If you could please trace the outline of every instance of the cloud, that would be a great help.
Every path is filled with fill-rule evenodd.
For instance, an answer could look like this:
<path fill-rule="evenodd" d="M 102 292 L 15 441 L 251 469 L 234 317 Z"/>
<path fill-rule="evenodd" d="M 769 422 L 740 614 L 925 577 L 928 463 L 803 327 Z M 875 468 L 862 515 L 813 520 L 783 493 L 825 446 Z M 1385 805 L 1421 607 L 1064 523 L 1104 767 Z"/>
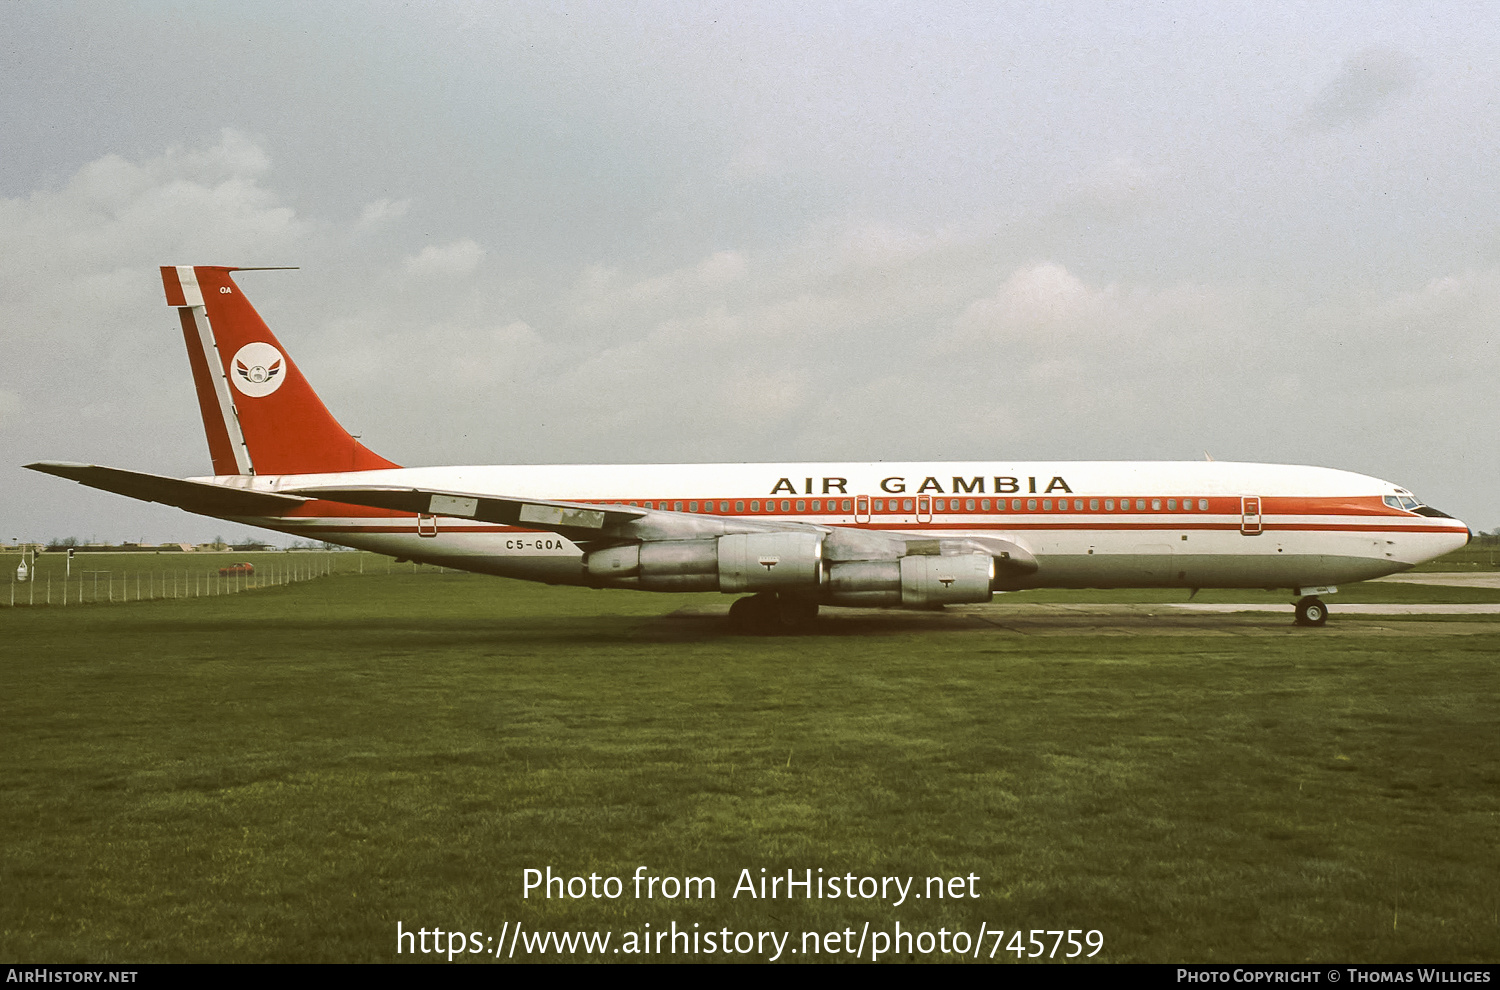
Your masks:
<path fill-rule="evenodd" d="M 1418 77 L 1418 63 L 1412 56 L 1397 50 L 1373 47 L 1365 49 L 1347 59 L 1337 76 L 1326 85 L 1308 108 L 1307 117 L 1313 129 L 1328 130 L 1364 123 L 1374 117 L 1415 85 Z"/>
<path fill-rule="evenodd" d="M 1012 354 L 1059 355 L 1074 361 L 1080 355 L 1111 361 L 1121 349 L 1155 351 L 1167 346 L 1190 351 L 1201 338 L 1222 338 L 1219 345 L 1231 347 L 1239 321 L 1233 318 L 1221 291 L 1189 284 L 1162 288 L 1116 283 L 1094 288 L 1057 262 L 1045 261 L 1015 270 L 994 293 L 971 302 L 956 319 L 949 346 L 963 348 L 978 344 L 1004 345 Z"/>
<path fill-rule="evenodd" d="M 415 255 L 409 256 L 403 262 L 406 273 L 417 276 L 448 276 L 467 275 L 473 273 L 486 255 L 485 249 L 474 240 L 465 238 L 445 245 L 428 245 Z"/>
<path fill-rule="evenodd" d="M 260 183 L 270 166 L 267 154 L 247 136 L 226 128 L 215 145 L 198 149 L 171 148 L 157 157 L 134 162 L 112 153 L 83 166 L 61 189 L 36 191 L 30 197 L 0 200 L 0 263 L 8 273 L 7 283 L 27 293 L 40 275 L 73 280 L 128 265 L 178 263 L 255 265 L 281 263 L 309 233 L 307 224 Z"/>
<path fill-rule="evenodd" d="M 383 198 L 366 204 L 363 208 L 357 226 L 363 230 L 372 230 L 393 223 L 406 215 L 411 207 L 411 199 L 393 200 L 389 198 Z"/>
<path fill-rule="evenodd" d="M 992 336 L 1009 337 L 1072 321 L 1098 306 L 1102 299 L 1102 293 L 1091 293 L 1078 278 L 1056 263 L 1044 262 L 1013 272 L 993 295 L 973 302 L 958 319 L 958 327 Z"/>
<path fill-rule="evenodd" d="M 627 292 L 627 297 L 634 302 L 645 302 L 681 296 L 686 293 L 704 290 L 711 292 L 722 289 L 744 278 L 747 270 L 747 261 L 744 255 L 735 251 L 719 251 L 691 266 L 636 282 Z M 596 274 L 593 284 L 598 285 Z"/>
<path fill-rule="evenodd" d="M 203 466 L 203 438 L 192 420 L 193 394 L 175 322 L 163 299 L 156 267 L 162 264 L 275 264 L 298 260 L 317 238 L 317 229 L 265 185 L 272 159 L 254 138 L 227 128 L 202 146 L 172 146 L 159 154 L 133 159 L 110 153 L 85 164 L 59 184 L 0 202 L 0 307 L 6 328 L 0 339 L 4 393 L 0 408 L 6 442 L 0 460 L 13 464 L 39 459 L 118 461 L 120 450 L 141 451 L 149 462 L 136 466 L 188 473 Z"/>

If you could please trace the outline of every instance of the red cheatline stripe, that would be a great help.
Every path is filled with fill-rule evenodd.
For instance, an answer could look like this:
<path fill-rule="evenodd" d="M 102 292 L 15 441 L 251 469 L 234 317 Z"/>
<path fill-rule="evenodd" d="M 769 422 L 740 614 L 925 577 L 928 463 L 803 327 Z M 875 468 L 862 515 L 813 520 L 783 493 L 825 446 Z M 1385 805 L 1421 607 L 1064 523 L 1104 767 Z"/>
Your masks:
<path fill-rule="evenodd" d="M 890 523 L 859 527 L 866 529 L 910 533 L 915 529 L 971 532 L 978 530 L 989 532 L 1037 531 L 1086 533 L 1091 532 L 1178 532 L 1187 530 L 1200 531 L 1240 532 L 1239 523 L 1199 524 L 1188 526 L 1169 526 L 1157 524 L 1110 524 L 1106 525 L 1026 523 L 1005 526 L 949 524 L 908 524 Z M 1395 533 L 1404 532 L 1455 535 L 1466 531 L 1457 529 L 1408 526 L 1309 525 L 1280 525 L 1262 528 L 1262 535 L 1283 531 L 1338 533 L 1352 532 L 1371 533 Z M 315 533 L 367 533 L 408 534 L 417 532 L 416 527 L 396 519 L 384 526 L 358 524 L 348 525 L 312 519 L 300 520 L 288 517 L 287 522 L 305 522 L 315 524 L 295 527 L 298 532 Z M 438 529 L 443 534 L 538 532 L 546 531 L 499 525 L 465 525 L 452 523 L 446 516 Z"/>

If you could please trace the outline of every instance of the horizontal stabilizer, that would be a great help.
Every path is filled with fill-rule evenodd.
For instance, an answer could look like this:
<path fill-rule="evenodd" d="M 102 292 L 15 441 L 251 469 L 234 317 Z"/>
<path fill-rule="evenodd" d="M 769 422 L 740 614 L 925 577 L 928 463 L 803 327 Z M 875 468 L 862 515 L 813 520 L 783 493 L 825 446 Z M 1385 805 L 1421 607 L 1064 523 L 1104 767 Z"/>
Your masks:
<path fill-rule="evenodd" d="M 558 533 L 568 537 L 597 536 L 607 529 L 634 521 L 651 514 L 651 510 L 630 506 L 585 504 L 546 500 L 503 497 L 421 489 L 371 486 L 340 486 L 294 489 L 299 494 L 307 497 L 356 505 L 414 513 L 446 516 Z"/>
<path fill-rule="evenodd" d="M 95 465 L 65 462 L 39 462 L 24 466 L 29 469 L 75 481 L 84 485 L 142 500 L 170 505 L 195 513 L 218 517 L 277 516 L 286 514 L 308 501 L 302 497 L 241 489 Z"/>

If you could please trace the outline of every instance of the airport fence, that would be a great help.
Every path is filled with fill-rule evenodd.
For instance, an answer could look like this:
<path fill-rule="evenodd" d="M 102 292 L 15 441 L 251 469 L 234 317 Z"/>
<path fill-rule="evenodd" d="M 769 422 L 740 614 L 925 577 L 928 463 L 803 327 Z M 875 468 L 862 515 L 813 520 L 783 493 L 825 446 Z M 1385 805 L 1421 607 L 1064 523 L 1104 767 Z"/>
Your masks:
<path fill-rule="evenodd" d="M 374 553 L 343 551 L 113 552 L 77 552 L 70 560 L 65 551 L 53 548 L 38 554 L 0 553 L 0 581 L 0 608 L 124 604 L 165 600 L 216 597 L 296 584 L 334 575 L 440 574 L 449 569 L 403 561 Z M 25 580 L 17 573 L 23 561 L 26 565 Z"/>
<path fill-rule="evenodd" d="M 201 555 L 219 559 L 201 559 L 199 554 L 162 555 L 133 553 L 77 554 L 70 562 L 63 553 L 41 554 L 35 560 L 12 553 L 1 558 L 10 584 L 0 602 L 1 607 L 27 607 L 114 604 L 223 596 L 308 581 L 333 573 L 333 554 L 260 554 Z"/>

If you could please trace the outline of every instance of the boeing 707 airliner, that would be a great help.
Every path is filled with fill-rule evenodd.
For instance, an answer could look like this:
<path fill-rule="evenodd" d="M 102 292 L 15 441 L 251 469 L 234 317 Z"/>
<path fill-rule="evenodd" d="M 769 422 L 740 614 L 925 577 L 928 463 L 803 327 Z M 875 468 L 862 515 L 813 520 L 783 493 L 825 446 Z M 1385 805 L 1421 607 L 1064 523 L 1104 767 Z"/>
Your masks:
<path fill-rule="evenodd" d="M 112 492 L 279 532 L 464 570 L 551 583 L 650 591 L 713 591 L 737 595 L 730 617 L 743 630 L 778 630 L 805 626 L 822 605 L 923 608 L 990 601 L 995 592 L 1037 588 L 1289 588 L 1299 624 L 1322 625 L 1329 614 L 1321 597 L 1343 585 L 1401 571 L 1466 544 L 1469 528 L 1389 482 L 1337 469 L 1229 462 L 970 462 L 401 467 L 371 451 L 339 425 L 231 277 L 232 267 L 182 266 L 161 268 L 168 304 L 175 309 L 186 342 L 214 475 L 182 479 L 89 464 L 42 462 L 27 467 Z"/>

